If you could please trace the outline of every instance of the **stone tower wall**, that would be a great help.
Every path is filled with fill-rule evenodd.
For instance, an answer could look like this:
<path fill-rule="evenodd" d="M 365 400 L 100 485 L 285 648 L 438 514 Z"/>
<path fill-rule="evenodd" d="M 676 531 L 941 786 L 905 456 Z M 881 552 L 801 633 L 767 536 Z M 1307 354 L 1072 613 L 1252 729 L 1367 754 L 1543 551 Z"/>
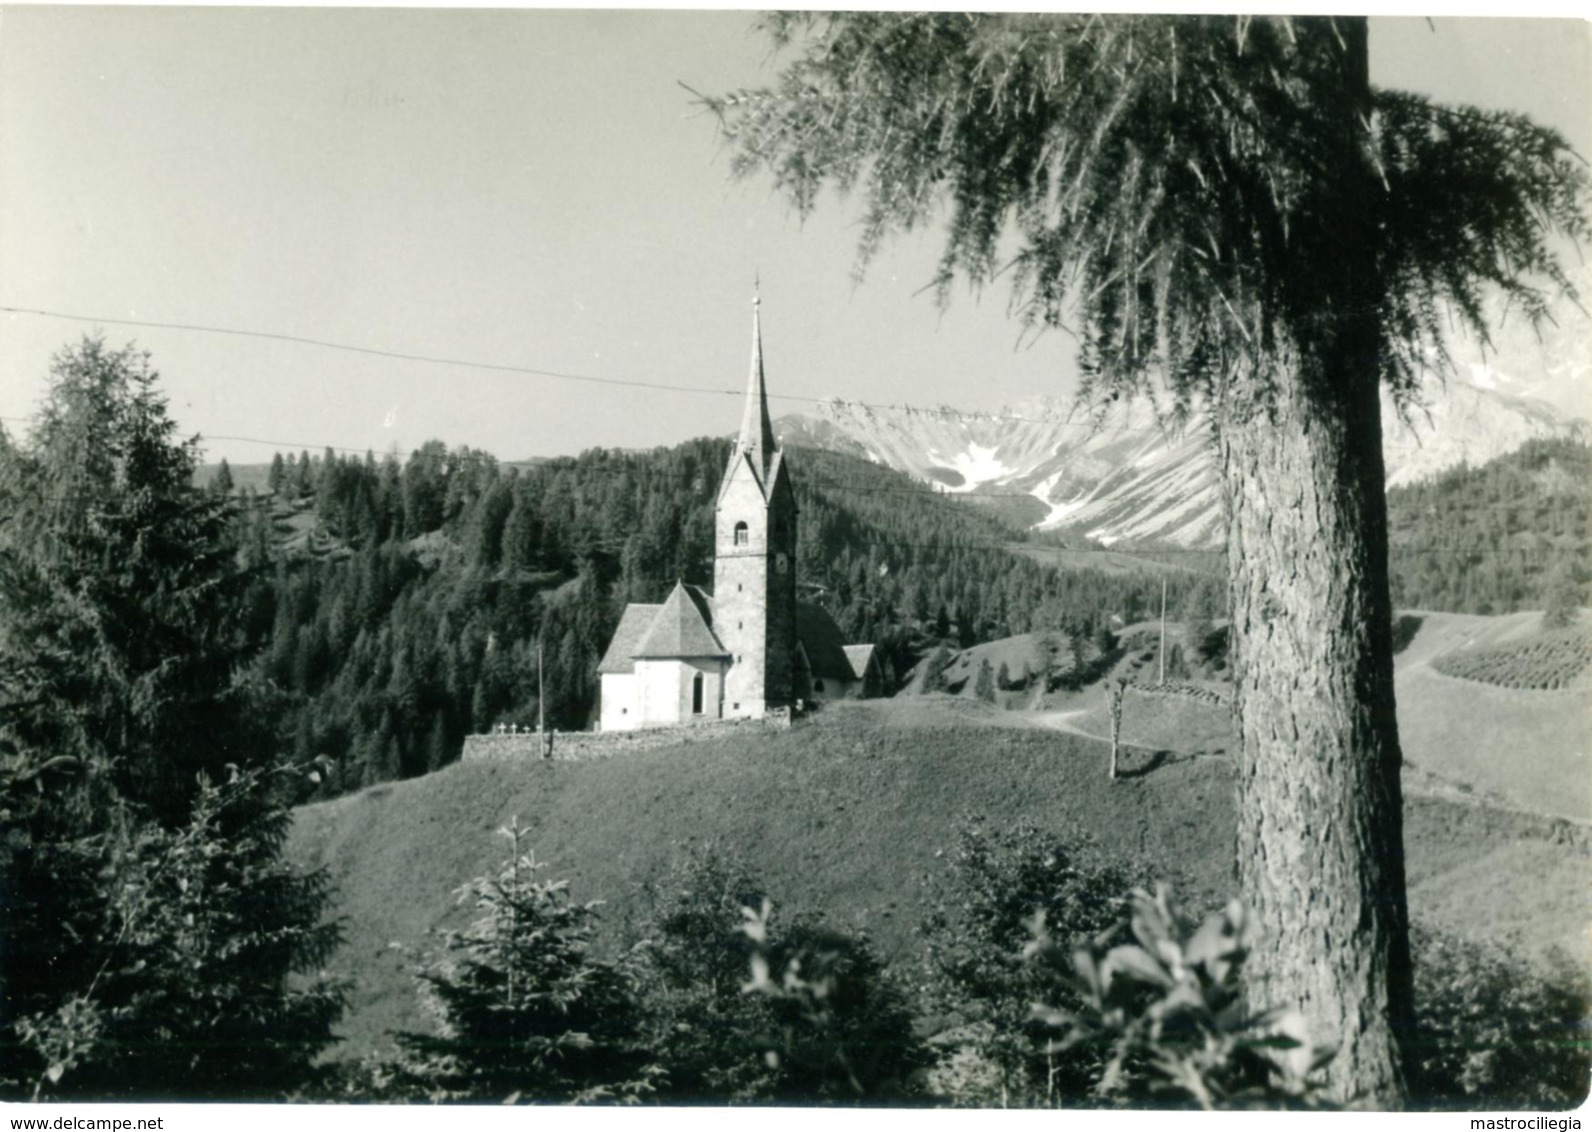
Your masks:
<path fill-rule="evenodd" d="M 797 687 L 796 665 L 796 539 L 797 529 L 794 496 L 785 472 L 775 484 L 774 496 L 769 505 L 769 552 L 767 562 L 767 577 L 765 659 L 766 702 L 771 706 L 788 706 L 805 695 L 805 690 Z M 785 558 L 783 571 L 777 565 L 780 554 Z"/>
<path fill-rule="evenodd" d="M 761 491 L 744 460 L 737 460 L 729 473 L 730 479 L 721 496 L 715 518 L 714 628 L 731 655 L 731 664 L 725 679 L 723 708 L 726 719 L 761 716 L 766 698 L 768 547 L 768 518 L 766 504 Z M 746 542 L 735 543 L 735 526 L 741 522 L 748 524 Z"/>

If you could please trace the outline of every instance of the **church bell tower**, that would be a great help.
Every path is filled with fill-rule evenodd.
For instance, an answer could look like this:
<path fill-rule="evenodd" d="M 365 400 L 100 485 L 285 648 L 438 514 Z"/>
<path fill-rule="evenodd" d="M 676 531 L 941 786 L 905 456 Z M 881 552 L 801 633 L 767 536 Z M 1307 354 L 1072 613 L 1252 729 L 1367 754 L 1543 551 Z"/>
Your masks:
<path fill-rule="evenodd" d="M 724 718 L 759 718 L 771 709 L 790 706 L 797 697 L 795 566 L 798 515 L 785 461 L 774 436 L 767 405 L 760 326 L 760 300 L 754 296 L 752 358 L 741 429 L 720 488 L 715 516 L 714 630 L 732 656 L 723 691 Z"/>

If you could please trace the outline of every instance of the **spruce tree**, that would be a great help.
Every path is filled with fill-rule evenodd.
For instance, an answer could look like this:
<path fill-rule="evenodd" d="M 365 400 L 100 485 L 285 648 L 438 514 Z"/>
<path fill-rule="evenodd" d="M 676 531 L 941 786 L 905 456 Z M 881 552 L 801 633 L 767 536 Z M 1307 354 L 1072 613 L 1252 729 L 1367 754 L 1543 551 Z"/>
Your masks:
<path fill-rule="evenodd" d="M 542 880 L 537 875 L 545 868 L 524 845 L 526 831 L 513 821 L 500 832 L 512 841 L 510 854 L 496 874 L 479 877 L 465 885 L 460 896 L 472 898 L 479 916 L 467 931 L 449 933 L 444 952 L 417 973 L 439 1025 L 436 1033 L 406 1033 L 399 1036 L 407 1055 L 401 1072 L 407 1087 L 438 1100 L 590 1102 L 635 1099 L 652 1091 L 651 1054 L 640 1040 L 642 1016 L 634 995 L 634 976 L 627 966 L 598 959 L 593 950 L 597 903 L 574 903 L 567 882 Z"/>
<path fill-rule="evenodd" d="M 984 702 L 991 703 L 995 702 L 995 679 L 988 658 L 981 658 L 975 679 L 974 691 L 976 698 Z"/>
<path fill-rule="evenodd" d="M 337 990 L 316 980 L 292 987 L 288 980 L 324 960 L 337 934 L 320 922 L 327 904 L 324 876 L 297 873 L 279 860 L 288 804 L 319 769 L 278 766 L 271 755 L 273 700 L 248 667 L 257 647 L 243 615 L 245 586 L 219 498 L 193 486 L 197 441 L 178 442 L 147 355 L 90 338 L 53 359 L 49 396 L 26 440 L 0 449 L 0 559 L 0 807 L 8 830 L 0 850 L 0 956 L 0 1090 L 9 1096 L 56 1097 L 277 1095 L 304 1084 L 341 1008 Z"/>

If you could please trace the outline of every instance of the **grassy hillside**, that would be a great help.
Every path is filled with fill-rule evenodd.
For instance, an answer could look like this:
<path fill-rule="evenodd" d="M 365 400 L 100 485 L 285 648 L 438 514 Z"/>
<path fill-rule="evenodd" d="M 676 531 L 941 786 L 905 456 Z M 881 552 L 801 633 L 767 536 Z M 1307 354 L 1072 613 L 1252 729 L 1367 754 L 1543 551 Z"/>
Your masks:
<path fill-rule="evenodd" d="M 1394 662 L 1401 738 L 1414 789 L 1483 796 L 1502 806 L 1592 822 L 1592 713 L 1587 710 L 1592 670 L 1583 667 L 1552 689 L 1514 688 L 1466 677 L 1466 661 L 1513 664 L 1528 675 L 1546 652 L 1555 661 L 1568 652 L 1584 657 L 1589 626 L 1586 615 L 1568 630 L 1543 631 L 1541 612 L 1524 612 L 1497 617 L 1419 611 L 1400 614 L 1400 650 Z M 1130 694 L 1123 717 L 1121 739 L 1130 746 L 1188 754 L 1226 754 L 1233 747 L 1230 709 L 1217 705 Z M 1105 738 L 1110 730 L 1107 700 L 1098 683 L 1075 691 L 997 693 L 997 700 L 1009 707 L 1040 709 L 1039 721 L 1058 730 Z M 985 658 L 996 668 L 1004 661 L 1013 675 L 1036 665 L 1037 636 L 1023 635 L 982 644 L 955 655 L 944 670 L 947 691 L 972 698 L 977 667 Z M 1122 654 L 1109 675 L 1144 683 L 1156 683 L 1159 626 L 1147 621 L 1121 630 Z M 1225 668 L 1184 660 L 1189 674 L 1180 683 L 1226 690 Z M 1193 657 L 1183 622 L 1168 622 L 1168 645 L 1179 644 L 1185 657 Z"/>
<path fill-rule="evenodd" d="M 1050 666 L 1057 663 L 1052 654 L 1061 650 L 1067 638 L 1064 633 L 1025 633 L 988 642 L 955 652 L 943 671 L 943 691 L 975 699 L 978 670 L 987 660 L 993 676 L 998 676 L 1003 664 L 1013 691 L 997 690 L 997 701 L 1008 707 L 1026 707 Z M 928 664 L 926 660 L 914 669 L 902 693 L 921 694 Z"/>
<path fill-rule="evenodd" d="M 502 858 L 503 842 L 493 832 L 512 815 L 533 828 L 536 855 L 572 881 L 578 899 L 606 899 L 609 929 L 616 932 L 645 906 L 645 888 L 688 843 L 716 843 L 760 868 L 782 908 L 824 909 L 839 923 L 868 930 L 895 967 L 914 964 L 922 878 L 939 868 L 961 816 L 971 810 L 1003 823 L 1028 815 L 1050 826 L 1082 828 L 1114 854 L 1142 856 L 1202 904 L 1231 893 L 1233 827 L 1231 769 L 1226 759 L 1159 756 L 1139 751 L 1126 760 L 1129 777 L 1113 785 L 1106 780 L 1104 744 L 1037 726 L 1031 718 L 936 695 L 903 702 L 839 705 L 805 727 L 774 737 L 734 738 L 593 763 L 459 764 L 424 778 L 379 786 L 300 810 L 289 850 L 296 859 L 332 869 L 349 938 L 334 966 L 358 980 L 341 1055 L 355 1055 L 380 1042 L 385 1030 L 421 1025 L 408 966 L 433 930 L 461 922 L 452 891 Z M 1584 923 L 1585 836 L 1563 824 L 1456 801 L 1416 797 L 1409 803 L 1407 835 L 1414 909 L 1418 918 L 1468 935 L 1507 940 L 1525 951 L 1578 944 Z M 1496 913 L 1481 923 L 1472 912 L 1482 897 Z"/>
<path fill-rule="evenodd" d="M 457 914 L 449 892 L 502 858 L 504 842 L 492 832 L 513 815 L 533 829 L 536 854 L 573 881 L 577 898 L 606 898 L 611 928 L 636 911 L 646 883 L 687 843 L 716 841 L 762 870 L 777 901 L 792 908 L 825 909 L 839 923 L 869 930 L 891 962 L 907 962 L 920 916 L 920 881 L 950 845 L 961 814 L 973 810 L 1000 822 L 1022 816 L 1088 828 L 1113 853 L 1146 855 L 1168 873 L 1187 874 L 1187 888 L 1215 899 L 1229 890 L 1231 821 L 1225 768 L 1190 762 L 1111 787 L 1098 745 L 1036 729 L 989 726 L 940 704 L 923 711 L 882 704 L 841 706 L 820 720 L 784 735 L 701 744 L 591 763 L 458 764 L 419 780 L 384 785 L 301 810 L 290 848 L 294 857 L 331 866 L 350 934 L 340 965 L 362 980 L 348 1032 L 358 1045 L 392 1026 L 418 1024 L 412 988 L 403 972 L 410 948 Z"/>
<path fill-rule="evenodd" d="M 1402 746 L 1408 762 L 1530 810 L 1585 820 L 1592 818 L 1592 712 L 1588 712 L 1587 681 L 1578 679 L 1571 687 L 1546 691 L 1508 688 L 1442 674 L 1434 664 L 1463 651 L 1529 642 L 1542 636 L 1540 612 L 1523 612 L 1500 617 L 1445 613 L 1414 613 L 1422 622 L 1409 646 L 1397 659 L 1396 684 Z"/>

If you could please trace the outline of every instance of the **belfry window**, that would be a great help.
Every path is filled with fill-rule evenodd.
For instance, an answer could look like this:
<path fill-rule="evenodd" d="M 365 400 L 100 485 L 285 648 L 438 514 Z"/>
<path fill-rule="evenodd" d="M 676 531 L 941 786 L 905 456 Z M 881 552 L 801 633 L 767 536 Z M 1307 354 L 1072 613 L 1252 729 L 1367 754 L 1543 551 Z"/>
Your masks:
<path fill-rule="evenodd" d="M 704 701 L 704 674 L 698 671 L 694 676 L 692 683 L 692 710 L 694 714 L 702 714 Z"/>
<path fill-rule="evenodd" d="M 749 531 L 747 523 L 744 520 L 736 524 L 734 528 L 733 543 L 738 546 L 747 545 L 749 541 Z"/>

